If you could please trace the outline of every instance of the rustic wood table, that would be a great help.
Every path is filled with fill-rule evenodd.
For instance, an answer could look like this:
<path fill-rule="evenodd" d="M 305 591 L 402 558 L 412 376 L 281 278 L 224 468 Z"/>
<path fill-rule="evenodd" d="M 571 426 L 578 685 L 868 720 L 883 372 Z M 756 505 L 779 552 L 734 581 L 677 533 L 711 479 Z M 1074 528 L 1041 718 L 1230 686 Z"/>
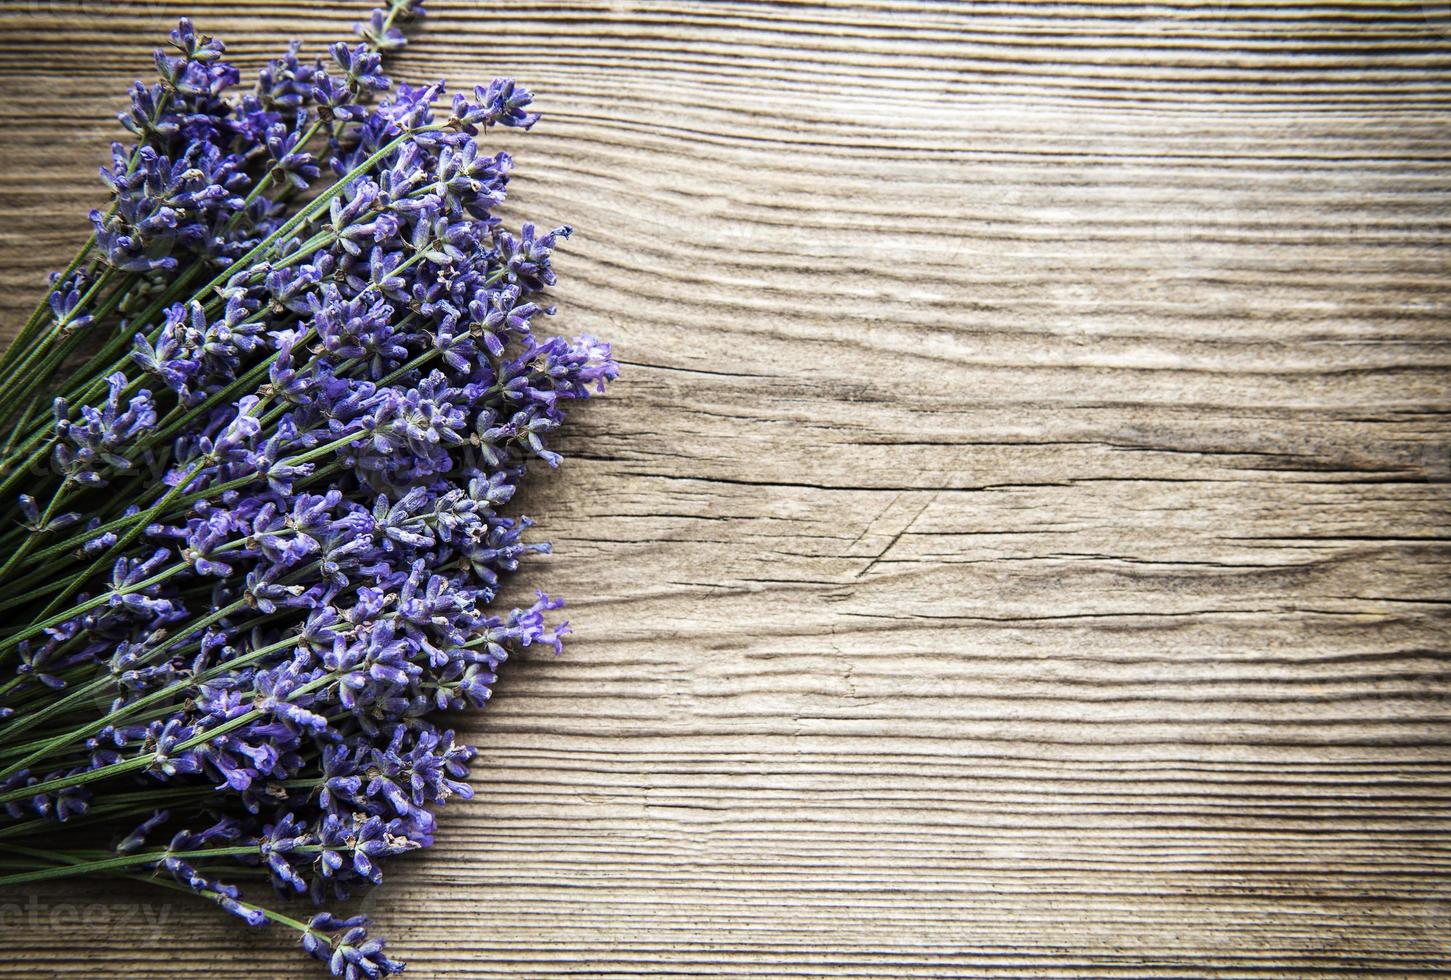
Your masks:
<path fill-rule="evenodd" d="M 558 548 L 515 583 L 567 595 L 577 635 L 562 657 L 536 652 L 512 664 L 493 707 L 469 726 L 483 750 L 475 800 L 451 807 L 437 848 L 395 866 L 369 910 L 417 977 L 1451 977 L 1451 538 L 1451 12 L 1442 4 L 1185 4 L 544 2 L 429 0 L 434 13 L 398 74 L 470 83 L 509 73 L 538 91 L 545 122 L 505 141 L 520 163 L 508 215 L 578 226 L 561 264 L 560 327 L 612 338 L 625 367 L 617 388 L 576 416 L 563 473 L 524 502 Z M 251 68 L 293 35 L 313 44 L 344 35 L 368 4 L 341 0 L 4 0 L 0 18 L 0 309 L 10 324 L 79 241 L 121 92 L 177 14 L 189 13 Z M 15 977 L 320 977 L 281 932 L 253 931 L 181 895 L 103 883 L 0 894 L 0 973 Z"/>

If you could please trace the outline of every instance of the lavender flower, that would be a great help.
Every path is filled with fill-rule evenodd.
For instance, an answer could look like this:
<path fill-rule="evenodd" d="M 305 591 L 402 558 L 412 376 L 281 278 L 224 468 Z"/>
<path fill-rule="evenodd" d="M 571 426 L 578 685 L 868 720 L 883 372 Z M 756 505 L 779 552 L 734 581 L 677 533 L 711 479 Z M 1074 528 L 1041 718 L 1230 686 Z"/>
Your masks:
<path fill-rule="evenodd" d="M 135 139 L 115 146 L 104 176 L 113 204 L 92 214 L 95 250 L 60 277 L 22 342 L 36 349 L 93 334 L 101 369 L 58 384 L 50 416 L 17 430 L 19 451 L 54 461 L 56 473 L 23 488 L 7 484 L 15 527 L 0 574 L 14 570 L 0 642 L 0 832 L 41 833 L 84 813 L 115 842 L 109 871 L 143 872 L 215 903 L 252 925 L 283 922 L 339 977 L 381 977 L 401 970 L 359 921 L 322 914 L 303 924 L 258 905 L 227 879 L 261 872 L 277 891 L 325 902 L 380 883 L 389 858 L 433 844 L 439 806 L 468 797 L 473 752 L 439 715 L 483 707 L 507 658 L 538 643 L 558 651 L 569 626 L 554 619 L 562 602 L 541 593 L 527 609 L 494 610 L 500 580 L 549 544 L 531 540 L 529 518 L 503 512 L 528 473 L 562 464 L 553 443 L 570 403 L 601 391 L 619 372 L 607 343 L 547 335 L 554 253 L 571 229 L 506 231 L 493 212 L 504 200 L 514 161 L 479 143 L 491 126 L 532 127 L 530 92 L 505 78 L 443 102 L 443 85 L 393 86 L 381 58 L 406 43 L 399 26 L 424 12 L 417 0 L 394 0 L 358 26 L 363 44 L 333 44 L 325 60 L 305 61 L 297 44 L 266 65 L 245 93 L 220 44 L 182 20 L 156 58 L 157 82 L 135 85 L 121 123 Z M 0 362 L 0 392 L 48 393 L 46 378 L 19 380 L 29 349 Z M 50 866 L 48 878 L 86 870 L 84 862 Z"/>
<path fill-rule="evenodd" d="M 362 917 L 340 919 L 324 912 L 310 920 L 302 941 L 305 950 L 314 957 L 327 963 L 332 974 L 345 980 L 361 980 L 387 976 L 402 972 L 402 965 L 389 959 L 384 952 L 385 941 L 368 938 L 366 929 L 368 922 Z"/>

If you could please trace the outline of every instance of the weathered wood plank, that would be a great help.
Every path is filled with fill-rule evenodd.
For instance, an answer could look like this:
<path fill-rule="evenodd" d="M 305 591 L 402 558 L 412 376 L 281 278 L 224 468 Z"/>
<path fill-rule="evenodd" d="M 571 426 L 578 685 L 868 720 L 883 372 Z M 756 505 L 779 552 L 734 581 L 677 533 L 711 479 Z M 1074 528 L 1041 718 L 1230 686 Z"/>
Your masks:
<path fill-rule="evenodd" d="M 614 338 L 628 370 L 614 394 L 578 415 L 565 472 L 525 500 L 558 547 L 518 582 L 567 595 L 578 635 L 563 657 L 526 656 L 471 732 L 485 749 L 477 799 L 451 810 L 438 848 L 397 870 L 369 909 L 422 976 L 1321 977 L 1451 975 L 1451 711 L 1448 693 L 1451 304 L 1451 40 L 1437 4 L 547 3 L 483 6 L 442 1 L 402 74 L 469 82 L 511 73 L 539 91 L 547 122 L 520 140 L 511 214 L 577 225 L 562 271 L 560 325 Z M 289 35 L 320 43 L 343 32 L 366 4 L 33 0 L 0 6 L 0 315 L 11 321 L 77 240 L 118 96 L 172 16 L 187 11 L 252 65 Z M 312 976 L 286 944 L 158 891 L 55 887 L 0 898 L 0 973 L 28 976 Z"/>

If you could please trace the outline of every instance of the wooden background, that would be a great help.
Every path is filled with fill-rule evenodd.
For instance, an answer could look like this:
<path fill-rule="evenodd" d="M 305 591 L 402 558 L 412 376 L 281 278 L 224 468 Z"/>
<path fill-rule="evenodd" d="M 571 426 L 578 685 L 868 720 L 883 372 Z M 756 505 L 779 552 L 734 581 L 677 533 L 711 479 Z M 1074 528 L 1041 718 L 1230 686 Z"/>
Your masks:
<path fill-rule="evenodd" d="M 1447 521 L 1451 506 L 1451 13 L 1445 3 L 1193 4 L 429 2 L 436 15 L 397 70 L 408 79 L 516 77 L 538 91 L 546 122 L 508 145 L 520 162 L 509 214 L 579 227 L 561 264 L 561 326 L 613 338 L 626 369 L 615 391 L 576 417 L 566 470 L 526 501 L 558 548 L 518 581 L 569 596 L 578 635 L 561 658 L 535 653 L 512 665 L 494 706 L 468 729 L 484 748 L 475 801 L 450 808 L 438 847 L 395 868 L 370 910 L 419 977 L 1451 977 L 1451 708 Z M 0 9 L 0 310 L 10 324 L 78 241 L 119 97 L 175 14 L 189 12 L 251 67 L 293 35 L 317 44 L 345 33 L 366 2 L 7 0 Z M 170 893 L 96 884 L 0 895 L 0 973 L 17 976 L 319 977 L 280 931 L 256 932 Z"/>

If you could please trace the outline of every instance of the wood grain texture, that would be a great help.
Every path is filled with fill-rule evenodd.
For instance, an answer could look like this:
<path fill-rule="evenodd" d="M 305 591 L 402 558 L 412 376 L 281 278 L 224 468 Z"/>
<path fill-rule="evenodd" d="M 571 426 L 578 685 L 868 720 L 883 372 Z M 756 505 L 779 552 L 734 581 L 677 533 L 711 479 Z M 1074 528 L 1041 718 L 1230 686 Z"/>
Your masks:
<path fill-rule="evenodd" d="M 626 370 L 614 393 L 575 416 L 566 469 L 524 501 L 557 546 L 517 583 L 567 595 L 578 635 L 561 658 L 533 653 L 511 666 L 494 706 L 470 728 L 484 752 L 474 801 L 450 808 L 438 847 L 396 867 L 369 910 L 420 977 L 1451 977 L 1451 537 L 1451 17 L 1442 3 L 1200 4 L 431 2 L 435 17 L 398 69 L 409 80 L 515 75 L 539 93 L 546 122 L 508 144 L 520 163 L 509 214 L 578 226 L 561 266 L 561 326 L 614 339 Z M 78 241 L 121 86 L 140 72 L 169 17 L 188 11 L 252 67 L 290 35 L 318 44 L 345 31 L 366 3 L 7 0 L 0 9 L 0 308 L 10 323 Z M 253 932 L 165 893 L 97 885 L 0 895 L 0 973 L 13 976 L 318 976 L 278 932 Z"/>

